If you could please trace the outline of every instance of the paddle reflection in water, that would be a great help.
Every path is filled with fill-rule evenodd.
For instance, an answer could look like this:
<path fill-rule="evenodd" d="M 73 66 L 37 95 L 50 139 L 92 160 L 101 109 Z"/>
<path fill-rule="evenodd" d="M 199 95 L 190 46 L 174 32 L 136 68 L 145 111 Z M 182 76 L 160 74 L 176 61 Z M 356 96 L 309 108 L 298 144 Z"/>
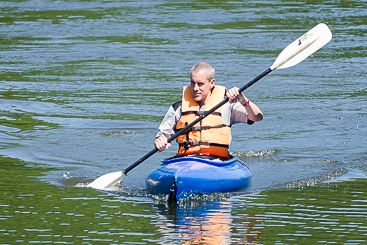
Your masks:
<path fill-rule="evenodd" d="M 237 233 L 238 239 L 234 238 L 232 232 L 234 224 L 232 224 L 234 218 L 232 210 L 232 202 L 228 199 L 225 200 L 211 201 L 201 201 L 179 202 L 181 203 L 172 202 L 165 204 L 155 205 L 157 209 L 157 232 L 161 233 L 164 238 L 162 244 L 166 244 L 170 241 L 178 241 L 184 244 L 228 244 L 232 241 L 236 240 L 241 243 L 255 243 L 260 236 L 259 230 L 254 230 L 255 222 L 253 215 L 238 217 L 241 219 L 245 218 L 241 226 L 241 232 Z M 171 235 L 178 234 L 174 237 Z"/>

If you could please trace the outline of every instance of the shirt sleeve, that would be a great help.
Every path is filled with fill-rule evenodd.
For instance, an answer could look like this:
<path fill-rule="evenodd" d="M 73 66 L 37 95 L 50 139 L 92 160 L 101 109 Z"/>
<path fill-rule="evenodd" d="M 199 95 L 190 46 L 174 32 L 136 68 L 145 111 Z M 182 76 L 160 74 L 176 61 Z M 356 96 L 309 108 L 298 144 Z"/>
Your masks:
<path fill-rule="evenodd" d="M 162 136 L 163 135 L 168 138 L 169 138 L 174 135 L 177 122 L 178 122 L 181 116 L 181 106 L 180 102 L 176 102 L 175 104 L 171 105 L 166 114 L 159 127 L 156 137 Z"/>
<path fill-rule="evenodd" d="M 246 111 L 246 109 L 241 103 L 237 102 L 238 103 L 226 103 L 223 107 L 222 112 L 222 116 L 225 123 L 230 126 L 237 123 L 245 123 L 250 125 L 254 122 L 248 119 L 248 115 Z"/>

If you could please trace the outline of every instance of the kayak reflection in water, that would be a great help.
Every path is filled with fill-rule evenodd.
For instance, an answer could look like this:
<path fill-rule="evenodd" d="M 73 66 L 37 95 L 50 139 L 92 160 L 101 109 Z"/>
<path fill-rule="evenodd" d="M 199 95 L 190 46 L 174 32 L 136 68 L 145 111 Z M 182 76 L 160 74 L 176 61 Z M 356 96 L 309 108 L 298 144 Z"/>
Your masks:
<path fill-rule="evenodd" d="M 203 156 L 211 156 L 223 158 L 230 158 L 228 149 L 231 141 L 231 125 L 238 123 L 245 123 L 250 125 L 263 119 L 263 114 L 260 109 L 235 87 L 227 91 L 225 87 L 216 85 L 214 77 L 215 70 L 208 62 L 200 62 L 192 67 L 190 74 L 191 80 L 191 84 L 183 88 L 182 100 L 171 105 L 159 127 L 155 142 L 155 146 L 160 152 L 172 146 L 167 140 L 178 131 L 184 128 L 203 114 L 222 102 L 226 95 L 230 102 L 225 104 L 203 119 L 193 127 L 186 133 L 177 137 L 178 147 L 177 157 L 192 155 Z"/>
<path fill-rule="evenodd" d="M 182 242 L 182 244 L 208 244 L 212 245 L 229 244 L 232 242 L 238 242 L 238 244 L 254 244 L 258 243 L 261 237 L 261 233 L 254 227 L 258 224 L 261 224 L 262 220 L 252 214 L 243 214 L 232 216 L 232 203 L 228 200 L 221 200 L 219 201 L 206 201 L 197 205 L 191 202 L 189 206 L 185 205 L 177 205 L 177 203 L 171 203 L 171 205 L 157 205 L 157 220 L 156 225 L 158 228 L 157 232 L 161 233 L 163 237 L 170 238 Z M 233 220 L 237 218 L 241 220 L 241 226 L 237 227 L 232 224 Z M 165 241 L 157 244 L 167 244 Z"/>

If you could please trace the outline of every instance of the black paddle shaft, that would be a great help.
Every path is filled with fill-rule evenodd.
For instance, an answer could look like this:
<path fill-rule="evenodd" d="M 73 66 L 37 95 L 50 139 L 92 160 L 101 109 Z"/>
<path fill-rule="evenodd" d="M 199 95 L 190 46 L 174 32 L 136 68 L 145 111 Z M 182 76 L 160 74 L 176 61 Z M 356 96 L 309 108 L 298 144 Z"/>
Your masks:
<path fill-rule="evenodd" d="M 229 101 L 230 100 L 226 97 L 223 101 L 218 104 L 208 111 L 201 115 L 195 120 L 184 128 L 180 130 L 177 132 L 167 140 L 169 144 L 179 136 L 188 132 L 190 128 L 202 120 L 207 116 L 212 113 L 223 105 Z M 154 154 L 158 151 L 160 151 L 156 148 L 154 148 L 154 149 L 145 155 L 137 161 L 122 171 L 125 175 L 134 168 Z M 258 81 L 265 76 L 269 74 L 272 70 L 273 69 L 269 68 L 267 70 L 262 73 L 245 85 L 239 89 L 240 94 L 242 92 Z"/>

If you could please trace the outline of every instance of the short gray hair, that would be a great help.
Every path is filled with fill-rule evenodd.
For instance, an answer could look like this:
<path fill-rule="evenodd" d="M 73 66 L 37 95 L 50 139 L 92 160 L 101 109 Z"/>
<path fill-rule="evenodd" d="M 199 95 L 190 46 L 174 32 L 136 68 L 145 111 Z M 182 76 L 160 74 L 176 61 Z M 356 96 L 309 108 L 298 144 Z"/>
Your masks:
<path fill-rule="evenodd" d="M 200 62 L 196 64 L 191 68 L 190 75 L 191 77 L 191 73 L 192 71 L 197 72 L 199 72 L 203 70 L 204 69 L 206 69 L 206 76 L 209 81 L 212 81 L 210 80 L 214 79 L 215 71 L 214 67 L 208 63 L 206 62 Z"/>

